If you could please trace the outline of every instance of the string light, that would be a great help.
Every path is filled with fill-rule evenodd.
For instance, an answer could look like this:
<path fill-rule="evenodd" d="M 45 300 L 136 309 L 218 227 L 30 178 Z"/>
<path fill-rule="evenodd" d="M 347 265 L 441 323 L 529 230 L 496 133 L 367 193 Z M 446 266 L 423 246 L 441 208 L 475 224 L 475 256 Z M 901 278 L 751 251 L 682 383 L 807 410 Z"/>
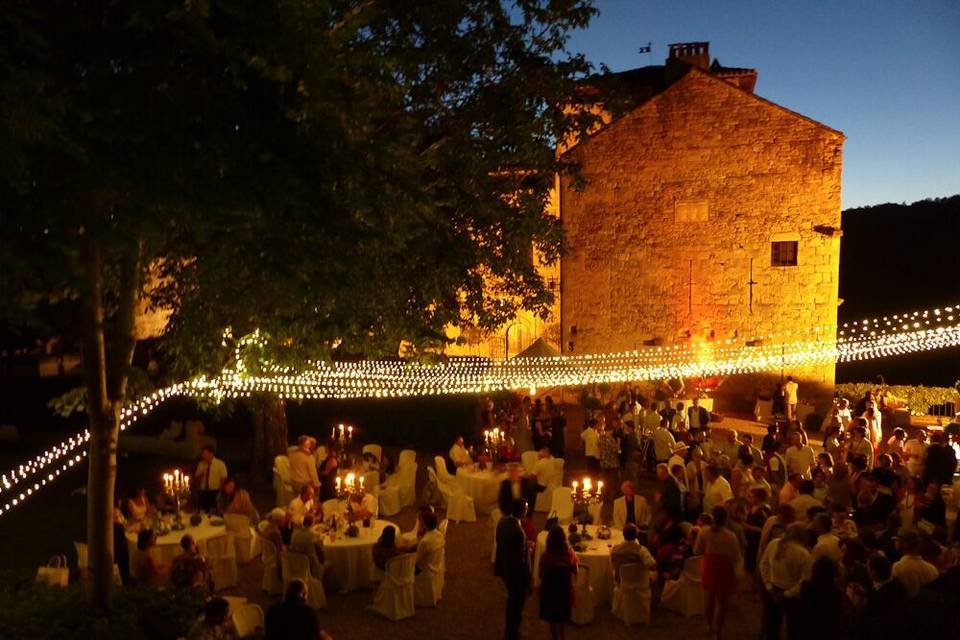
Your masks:
<path fill-rule="evenodd" d="M 542 357 L 501 361 L 473 358 L 454 359 L 436 366 L 396 361 L 308 362 L 302 371 L 268 362 L 261 365 L 264 374 L 252 375 L 243 361 L 246 349 L 265 346 L 268 340 L 258 330 L 236 341 L 233 363 L 215 378 L 200 377 L 156 391 L 131 403 L 120 411 L 121 432 L 171 397 L 190 396 L 220 402 L 266 392 L 288 399 L 347 399 L 469 394 L 514 390 L 536 394 L 536 389 L 683 378 L 723 376 L 877 358 L 960 345 L 960 307 L 953 306 L 846 323 L 839 327 L 817 326 L 802 332 L 768 334 L 745 341 L 730 339 L 689 343 L 616 353 Z M 0 476 L 0 516 L 6 513 L 63 473 L 83 461 L 91 434 L 84 430 Z M 223 345 L 233 337 L 229 328 L 223 332 Z"/>

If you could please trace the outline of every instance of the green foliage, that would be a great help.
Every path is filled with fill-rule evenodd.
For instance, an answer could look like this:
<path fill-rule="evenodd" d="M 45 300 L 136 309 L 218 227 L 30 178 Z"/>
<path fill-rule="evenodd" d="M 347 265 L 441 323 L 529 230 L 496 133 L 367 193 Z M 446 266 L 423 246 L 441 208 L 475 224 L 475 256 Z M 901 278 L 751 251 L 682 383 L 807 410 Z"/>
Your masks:
<path fill-rule="evenodd" d="M 960 392 L 957 388 L 897 385 L 886 385 L 879 389 L 883 394 L 885 406 L 889 408 L 904 408 L 914 415 L 918 416 L 927 415 L 930 407 L 947 403 L 952 403 L 956 406 L 960 405 Z M 855 401 L 863 397 L 867 391 L 872 391 L 876 394 L 878 386 L 872 383 L 845 383 L 836 385 L 837 392 L 841 395 Z"/>
<path fill-rule="evenodd" d="M 77 583 L 63 589 L 36 583 L 31 576 L 6 573 L 0 577 L 0 638 L 29 638 L 33 640 L 64 640 L 73 638 L 89 640 L 172 640 L 185 635 L 202 610 L 202 596 L 193 591 L 160 591 L 139 587 L 127 587 L 117 592 L 112 610 L 108 617 L 94 615 L 85 600 L 81 586 Z"/>

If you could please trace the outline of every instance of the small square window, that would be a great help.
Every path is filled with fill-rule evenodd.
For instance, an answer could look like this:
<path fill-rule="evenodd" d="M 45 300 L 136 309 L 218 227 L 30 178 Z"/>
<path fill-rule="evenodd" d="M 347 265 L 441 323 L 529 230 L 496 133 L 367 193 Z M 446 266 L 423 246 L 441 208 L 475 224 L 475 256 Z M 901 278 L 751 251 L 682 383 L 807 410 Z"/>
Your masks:
<path fill-rule="evenodd" d="M 771 266 L 797 266 L 798 262 L 798 241 L 775 241 L 771 243 Z"/>

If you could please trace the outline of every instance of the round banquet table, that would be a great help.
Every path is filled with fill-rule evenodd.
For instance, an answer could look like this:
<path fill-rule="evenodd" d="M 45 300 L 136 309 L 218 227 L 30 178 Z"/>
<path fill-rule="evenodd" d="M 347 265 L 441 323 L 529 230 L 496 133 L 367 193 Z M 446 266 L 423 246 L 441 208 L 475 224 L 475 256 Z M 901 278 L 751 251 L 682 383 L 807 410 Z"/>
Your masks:
<path fill-rule="evenodd" d="M 497 505 L 499 488 L 502 481 L 507 477 L 506 473 L 487 470 L 482 471 L 470 469 L 469 467 L 460 467 L 457 471 L 456 479 L 464 490 L 465 494 L 473 499 L 476 510 L 482 513 L 489 513 Z"/>
<path fill-rule="evenodd" d="M 589 567 L 590 575 L 590 581 L 594 595 L 595 603 L 604 604 L 612 602 L 612 594 L 614 581 L 611 554 L 611 548 L 623 542 L 622 530 L 611 528 L 612 537 L 607 540 L 600 540 L 596 539 L 597 525 L 588 525 L 587 530 L 594 538 L 586 542 L 586 551 L 576 552 L 581 565 Z M 534 558 L 533 574 L 535 587 L 540 585 L 539 564 L 541 556 L 545 551 L 547 531 L 541 531 L 537 537 Z"/>
<path fill-rule="evenodd" d="M 341 590 L 345 592 L 367 587 L 375 580 L 375 566 L 373 562 L 372 549 L 386 526 L 397 527 L 386 520 L 373 520 L 369 528 L 365 528 L 358 524 L 360 531 L 358 538 L 346 537 L 342 532 L 337 532 L 335 540 L 331 540 L 329 533 L 323 535 L 323 545 L 326 570 Z M 320 528 L 314 529 L 320 533 Z"/>
<path fill-rule="evenodd" d="M 198 526 L 189 526 L 190 514 L 183 513 L 183 518 L 186 528 L 178 531 L 172 531 L 162 536 L 158 536 L 156 546 L 152 552 L 155 561 L 168 567 L 170 566 L 174 558 L 182 553 L 180 542 L 184 535 L 189 534 L 194 538 L 202 555 L 207 555 L 207 541 L 227 535 L 225 524 L 212 524 L 206 514 Z M 137 531 L 126 531 L 126 537 L 131 566 L 133 566 L 137 549 Z"/>

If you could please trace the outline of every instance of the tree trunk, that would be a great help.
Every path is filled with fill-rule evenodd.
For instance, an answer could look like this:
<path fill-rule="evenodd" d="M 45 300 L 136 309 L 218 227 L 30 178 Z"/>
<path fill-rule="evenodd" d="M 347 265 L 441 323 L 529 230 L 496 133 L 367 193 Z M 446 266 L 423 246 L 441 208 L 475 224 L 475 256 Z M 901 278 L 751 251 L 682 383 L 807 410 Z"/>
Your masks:
<path fill-rule="evenodd" d="M 121 409 L 124 404 L 129 370 L 135 345 L 134 326 L 135 309 L 139 284 L 141 249 L 139 244 L 123 258 L 120 269 L 116 323 L 112 334 L 112 347 L 108 361 L 104 312 L 103 256 L 97 241 L 90 240 L 85 247 L 84 265 L 86 285 L 84 293 L 83 368 L 88 395 L 88 413 L 90 437 L 88 454 L 87 533 L 89 572 L 89 601 L 96 610 L 105 611 L 109 608 L 114 565 L 113 510 L 117 469 L 116 458 Z"/>
<path fill-rule="evenodd" d="M 271 476 L 273 463 L 275 456 L 286 454 L 288 443 L 288 432 L 284 401 L 271 394 L 264 394 L 251 399 L 251 408 L 253 415 L 254 437 L 255 438 L 251 473 L 269 479 Z"/>

